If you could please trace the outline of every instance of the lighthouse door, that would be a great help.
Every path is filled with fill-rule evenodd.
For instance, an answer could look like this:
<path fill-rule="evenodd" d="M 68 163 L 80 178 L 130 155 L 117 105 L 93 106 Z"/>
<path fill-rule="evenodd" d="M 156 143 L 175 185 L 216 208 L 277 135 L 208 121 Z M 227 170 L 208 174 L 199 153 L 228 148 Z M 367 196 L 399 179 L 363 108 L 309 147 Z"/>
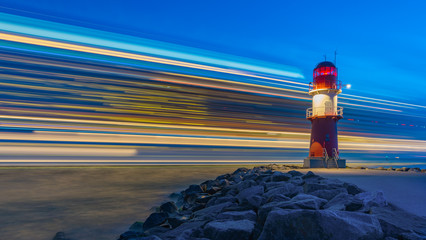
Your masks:
<path fill-rule="evenodd" d="M 325 115 L 333 115 L 332 106 L 332 105 L 331 101 L 325 101 Z"/>

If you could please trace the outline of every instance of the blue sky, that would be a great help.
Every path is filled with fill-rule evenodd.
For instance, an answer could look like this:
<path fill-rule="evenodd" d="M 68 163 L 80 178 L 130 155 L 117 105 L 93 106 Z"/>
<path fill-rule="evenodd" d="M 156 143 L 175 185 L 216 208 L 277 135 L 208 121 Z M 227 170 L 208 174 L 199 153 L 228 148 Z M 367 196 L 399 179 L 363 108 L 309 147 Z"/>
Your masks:
<path fill-rule="evenodd" d="M 335 49 L 338 53 L 337 62 L 340 78 L 343 82 L 352 84 L 352 89 L 344 92 L 371 96 L 375 95 L 401 101 L 423 104 L 426 85 L 426 16 L 426 2 L 422 1 L 279 1 L 173 1 L 112 1 L 84 0 L 65 1 L 43 0 L 31 1 L 1 0 L 0 11 L 127 34 L 253 58 L 295 66 L 301 69 L 305 75 L 308 83 L 311 79 L 312 68 L 322 59 L 325 53 L 331 60 Z"/>

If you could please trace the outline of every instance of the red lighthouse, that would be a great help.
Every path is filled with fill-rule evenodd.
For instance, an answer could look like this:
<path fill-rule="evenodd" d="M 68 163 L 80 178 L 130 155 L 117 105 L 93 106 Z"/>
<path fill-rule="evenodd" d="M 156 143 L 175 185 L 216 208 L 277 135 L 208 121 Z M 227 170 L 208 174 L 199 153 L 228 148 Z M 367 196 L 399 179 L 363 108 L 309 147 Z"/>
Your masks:
<path fill-rule="evenodd" d="M 309 95 L 313 96 L 312 103 L 312 108 L 308 108 L 306 112 L 306 118 L 310 120 L 312 125 L 310 144 L 309 157 L 304 159 L 304 168 L 331 168 L 333 167 L 342 168 L 346 167 L 346 160 L 339 157 L 337 123 L 343 116 L 343 108 L 337 106 L 337 95 L 341 93 L 341 82 L 337 78 L 337 67 L 331 62 L 325 61 L 320 63 L 319 63 L 313 71 L 313 81 L 309 85 Z"/>

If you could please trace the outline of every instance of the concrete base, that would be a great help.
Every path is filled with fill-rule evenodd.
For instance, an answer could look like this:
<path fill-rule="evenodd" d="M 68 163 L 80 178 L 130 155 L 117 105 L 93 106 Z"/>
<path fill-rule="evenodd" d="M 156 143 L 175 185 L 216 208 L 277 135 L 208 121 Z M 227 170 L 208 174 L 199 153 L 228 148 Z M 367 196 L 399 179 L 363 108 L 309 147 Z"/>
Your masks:
<path fill-rule="evenodd" d="M 333 159 L 327 159 L 323 157 L 309 157 L 304 159 L 304 163 L 303 167 L 306 168 L 346 168 L 346 159 L 338 159 L 337 162 L 337 167 L 336 165 L 336 161 Z"/>

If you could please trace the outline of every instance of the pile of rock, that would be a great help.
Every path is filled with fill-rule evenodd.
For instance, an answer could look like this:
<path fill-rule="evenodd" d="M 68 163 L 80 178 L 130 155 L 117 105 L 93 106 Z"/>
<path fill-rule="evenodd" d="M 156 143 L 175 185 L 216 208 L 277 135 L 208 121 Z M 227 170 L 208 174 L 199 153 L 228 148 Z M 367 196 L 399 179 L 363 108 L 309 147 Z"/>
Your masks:
<path fill-rule="evenodd" d="M 294 170 L 285 173 L 272 170 L 277 168 L 273 167 L 256 167 L 252 169 L 240 168 L 233 173 L 219 176 L 214 180 L 209 180 L 197 185 L 192 185 L 182 192 L 170 195 L 173 200 L 163 204 L 143 222 L 137 222 L 132 225 L 129 230 L 121 235 L 119 240 L 123 240 L 210 239 L 224 240 L 247 239 L 260 239 L 265 240 L 280 239 L 426 239 L 426 219 L 409 214 L 388 204 L 382 192 L 364 192 L 355 185 L 321 177 L 311 172 L 304 174 Z"/>
<path fill-rule="evenodd" d="M 383 167 L 371 168 L 360 166 L 357 167 L 354 167 L 354 169 L 358 169 L 367 170 L 371 169 L 374 170 L 383 170 L 390 171 L 407 172 L 425 173 L 426 173 L 426 169 L 423 169 L 415 167 L 409 168 L 411 167 L 405 167 L 397 168 L 389 167 L 387 168 Z M 347 167 L 350 168 L 352 167 Z"/>

